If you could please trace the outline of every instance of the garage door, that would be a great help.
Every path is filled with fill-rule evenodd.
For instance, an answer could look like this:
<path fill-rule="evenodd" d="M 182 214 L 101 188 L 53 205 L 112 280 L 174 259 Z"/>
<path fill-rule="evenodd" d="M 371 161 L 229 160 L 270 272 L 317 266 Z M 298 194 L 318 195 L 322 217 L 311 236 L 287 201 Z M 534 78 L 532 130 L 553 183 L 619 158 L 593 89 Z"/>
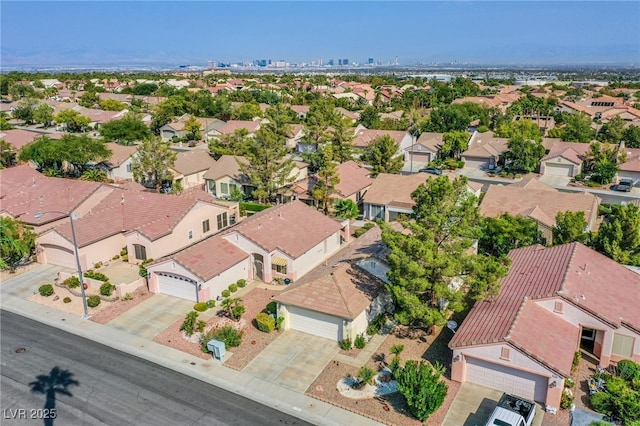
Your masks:
<path fill-rule="evenodd" d="M 196 283 L 195 281 L 179 275 L 161 272 L 156 272 L 159 286 L 159 293 L 164 294 L 194 301 L 197 301 L 196 287 Z"/>
<path fill-rule="evenodd" d="M 466 357 L 466 381 L 472 382 L 480 385 L 512 394 L 528 399 L 544 403 L 546 399 L 546 395 L 548 378 L 527 372 L 520 371 L 509 367 L 481 360 L 471 357 Z"/>
<path fill-rule="evenodd" d="M 47 264 L 51 264 L 65 267 L 73 269 L 77 269 L 77 263 L 76 265 L 75 255 L 73 251 L 60 246 L 50 245 L 42 245 L 45 255 L 45 261 Z"/>
<path fill-rule="evenodd" d="M 342 319 L 308 310 L 291 306 L 288 306 L 290 328 L 310 334 L 338 341 L 342 340 Z"/>
<path fill-rule="evenodd" d="M 474 168 L 484 170 L 488 169 L 489 164 L 489 160 L 485 158 L 471 157 L 466 157 L 462 159 L 465 163 L 464 167 L 469 168 Z"/>
<path fill-rule="evenodd" d="M 563 176 L 570 177 L 573 170 L 573 166 L 569 165 L 559 164 L 554 164 L 546 163 L 545 171 L 545 175 L 559 176 Z"/>

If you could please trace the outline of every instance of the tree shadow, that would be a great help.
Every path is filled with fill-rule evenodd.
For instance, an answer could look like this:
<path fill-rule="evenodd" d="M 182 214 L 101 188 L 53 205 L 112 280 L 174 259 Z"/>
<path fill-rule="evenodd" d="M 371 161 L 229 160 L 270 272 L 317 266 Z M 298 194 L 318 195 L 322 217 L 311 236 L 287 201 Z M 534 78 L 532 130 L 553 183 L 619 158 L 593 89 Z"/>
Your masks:
<path fill-rule="evenodd" d="M 73 379 L 73 373 L 68 370 L 63 370 L 57 366 L 53 368 L 47 376 L 46 374 L 36 376 L 36 380 L 29 384 L 32 393 L 40 393 L 46 396 L 44 408 L 45 415 L 43 420 L 45 426 L 53 426 L 55 418 L 56 395 L 63 395 L 73 397 L 69 389 L 72 386 L 77 386 L 80 384 L 77 380 Z"/>

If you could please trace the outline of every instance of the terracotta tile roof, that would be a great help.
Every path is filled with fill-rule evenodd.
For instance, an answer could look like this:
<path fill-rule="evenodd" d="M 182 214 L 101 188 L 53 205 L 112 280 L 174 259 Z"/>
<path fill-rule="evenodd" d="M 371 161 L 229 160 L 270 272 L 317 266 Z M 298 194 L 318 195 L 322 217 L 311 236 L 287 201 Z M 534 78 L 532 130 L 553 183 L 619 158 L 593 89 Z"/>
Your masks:
<path fill-rule="evenodd" d="M 338 112 L 345 117 L 350 119 L 355 120 L 359 119 L 360 115 L 360 112 L 356 111 L 349 111 L 342 107 L 337 107 L 336 110 Z"/>
<path fill-rule="evenodd" d="M 204 282 L 209 280 L 237 264 L 250 257 L 250 255 L 226 240 L 220 235 L 215 235 L 190 246 L 172 255 L 161 259 L 151 265 L 162 263 L 169 259 L 178 263 L 198 277 Z"/>
<path fill-rule="evenodd" d="M 99 183 L 70 179 L 46 177 L 27 165 L 22 165 L 0 170 L 0 211 L 5 212 L 13 218 L 18 218 L 25 223 L 34 226 L 45 224 L 66 217 L 66 215 L 55 213 L 50 213 L 38 218 L 33 217 L 37 213 L 54 210 L 68 212 L 76 209 L 91 195 L 104 185 Z"/>
<path fill-rule="evenodd" d="M 11 144 L 15 149 L 17 151 L 21 149 L 25 146 L 33 142 L 37 138 L 44 136 L 43 134 L 26 130 L 20 129 L 11 129 L 9 130 L 4 130 L 0 131 L 0 138 Z"/>
<path fill-rule="evenodd" d="M 291 124 L 293 125 L 289 125 L 290 129 L 290 131 L 288 137 L 293 138 L 299 135 L 301 131 L 302 132 L 303 132 L 304 126 L 301 124 Z"/>
<path fill-rule="evenodd" d="M 348 161 L 341 164 L 336 167 L 337 173 L 341 181 L 336 185 L 336 189 L 342 196 L 347 197 L 370 186 L 374 180 L 369 176 L 370 172 L 353 161 Z"/>
<path fill-rule="evenodd" d="M 177 153 L 176 160 L 172 169 L 185 176 L 208 170 L 215 166 L 216 162 L 210 155 L 208 150 L 194 150 L 192 151 L 185 151 Z"/>
<path fill-rule="evenodd" d="M 443 143 L 443 133 L 425 132 L 420 135 L 417 141 L 416 145 L 420 145 L 426 147 L 431 151 L 435 153 L 439 152 L 440 149 Z"/>
<path fill-rule="evenodd" d="M 230 177 L 240 183 L 250 184 L 250 180 L 248 176 L 241 172 L 238 162 L 243 163 L 247 163 L 246 158 L 242 156 L 222 155 L 215 163 L 204 175 L 204 179 L 209 180 L 216 180 L 226 176 Z"/>
<path fill-rule="evenodd" d="M 353 144 L 356 147 L 362 148 L 366 147 L 375 139 L 383 136 L 388 135 L 399 145 L 408 133 L 404 131 L 382 130 L 374 130 L 361 128 L 357 130 Z"/>
<path fill-rule="evenodd" d="M 551 228 L 555 223 L 555 218 L 558 212 L 571 211 L 584 211 L 586 222 L 592 224 L 595 219 L 599 202 L 596 196 L 587 192 L 581 193 L 569 193 L 558 191 L 532 179 L 526 180 L 507 186 L 491 185 L 486 192 L 480 206 L 481 213 L 488 217 L 496 217 L 506 213 L 513 215 L 521 215 L 525 217 L 532 212 L 537 212 L 531 216 L 546 220 L 542 224 Z"/>
<path fill-rule="evenodd" d="M 640 149 L 635 148 L 625 148 L 624 151 L 626 154 L 626 161 L 619 164 L 619 169 L 622 171 L 636 172 L 640 172 Z"/>
<path fill-rule="evenodd" d="M 295 259 L 299 257 L 334 233 L 338 232 L 341 228 L 340 224 L 300 201 L 295 201 L 290 203 L 274 206 L 255 214 L 236 225 L 230 232 L 237 232 L 255 243 L 266 251 L 271 252 L 277 249 Z"/>
<path fill-rule="evenodd" d="M 411 206 L 415 204 L 410 194 L 421 184 L 425 182 L 431 175 L 419 173 L 408 175 L 402 175 L 381 173 L 374 180 L 371 186 L 362 199 L 365 203 L 379 205 L 388 205 L 392 203 L 404 203 Z"/>
<path fill-rule="evenodd" d="M 111 168 L 118 167 L 134 154 L 138 150 L 139 146 L 133 145 L 127 146 L 114 143 L 106 143 L 107 147 L 111 150 L 111 156 L 104 163 Z"/>
<path fill-rule="evenodd" d="M 353 320 L 367 308 L 383 287 L 382 282 L 356 267 L 349 264 L 342 264 L 330 273 L 311 281 L 295 283 L 276 296 L 274 300 L 284 304 L 291 305 L 339 317 Z"/>
<path fill-rule="evenodd" d="M 548 154 L 540 160 L 545 161 L 559 157 L 561 157 L 575 164 L 582 164 L 586 153 L 590 148 L 590 144 L 584 143 L 578 143 L 557 141 L 553 144 Z"/>
<path fill-rule="evenodd" d="M 463 157 L 478 157 L 482 158 L 491 157 L 498 157 L 499 155 L 507 150 L 508 139 L 495 137 L 493 136 L 493 132 L 487 132 L 483 133 L 476 133 L 470 138 L 468 149 L 460 155 Z"/>
<path fill-rule="evenodd" d="M 308 113 L 310 108 L 310 106 L 306 105 L 290 105 L 290 108 L 294 111 L 298 113 Z"/>
<path fill-rule="evenodd" d="M 250 133 L 255 133 L 259 129 L 261 124 L 260 120 L 251 121 L 231 120 L 222 125 L 215 130 L 224 135 L 229 134 L 233 134 L 236 130 L 241 129 L 246 129 Z"/>
<path fill-rule="evenodd" d="M 452 348 L 504 342 L 513 337 L 517 344 L 528 346 L 522 341 L 534 331 L 518 328 L 526 326 L 527 322 L 520 326 L 514 324 L 525 300 L 535 300 L 557 296 L 597 316 L 616 327 L 625 324 L 639 331 L 640 322 L 640 275 L 578 242 L 551 247 L 533 246 L 512 250 L 509 255 L 512 261 L 508 275 L 502 279 L 500 294 L 492 301 L 482 301 L 476 303 L 448 345 Z M 548 331 L 556 324 L 546 324 L 547 317 L 537 315 L 525 321 L 535 321 L 536 329 Z M 533 342 L 549 342 L 549 338 L 529 339 Z M 560 332 L 568 334 L 573 331 L 561 328 Z M 544 351 L 531 346 L 531 352 Z M 575 351 L 577 339 L 572 342 L 574 346 L 570 353 Z M 539 312 L 527 309 L 526 314 Z"/>

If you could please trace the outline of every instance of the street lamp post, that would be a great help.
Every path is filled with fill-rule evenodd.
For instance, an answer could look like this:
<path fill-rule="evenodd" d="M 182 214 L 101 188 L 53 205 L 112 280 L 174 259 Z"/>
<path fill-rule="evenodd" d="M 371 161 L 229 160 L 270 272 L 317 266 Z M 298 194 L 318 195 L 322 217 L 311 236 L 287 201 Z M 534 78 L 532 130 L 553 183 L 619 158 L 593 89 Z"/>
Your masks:
<path fill-rule="evenodd" d="M 72 211 L 66 212 L 52 210 L 50 211 L 40 212 L 35 214 L 34 217 L 38 218 L 42 216 L 47 213 L 57 213 L 66 215 L 70 219 L 70 223 L 71 229 L 74 248 L 74 251 L 79 279 L 84 312 L 83 319 L 87 319 L 91 317 L 88 312 L 88 307 L 84 284 L 83 272 L 82 271 L 79 254 L 79 250 L 76 237 L 74 223 L 74 216 Z"/>

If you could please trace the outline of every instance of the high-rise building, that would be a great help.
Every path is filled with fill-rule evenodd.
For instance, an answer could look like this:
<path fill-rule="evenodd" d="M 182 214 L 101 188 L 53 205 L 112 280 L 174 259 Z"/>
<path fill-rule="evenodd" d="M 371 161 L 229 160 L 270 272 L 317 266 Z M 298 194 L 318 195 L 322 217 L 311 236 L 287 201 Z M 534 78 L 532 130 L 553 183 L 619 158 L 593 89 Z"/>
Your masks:
<path fill-rule="evenodd" d="M 368 58 L 368 63 L 369 65 L 373 65 L 374 63 L 374 58 Z"/>
<path fill-rule="evenodd" d="M 347 59 L 343 59 L 342 61 L 342 65 L 349 65 L 349 60 Z"/>
<path fill-rule="evenodd" d="M 327 61 L 327 65 L 332 66 L 334 65 L 334 61 L 335 60 L 331 59 Z"/>

